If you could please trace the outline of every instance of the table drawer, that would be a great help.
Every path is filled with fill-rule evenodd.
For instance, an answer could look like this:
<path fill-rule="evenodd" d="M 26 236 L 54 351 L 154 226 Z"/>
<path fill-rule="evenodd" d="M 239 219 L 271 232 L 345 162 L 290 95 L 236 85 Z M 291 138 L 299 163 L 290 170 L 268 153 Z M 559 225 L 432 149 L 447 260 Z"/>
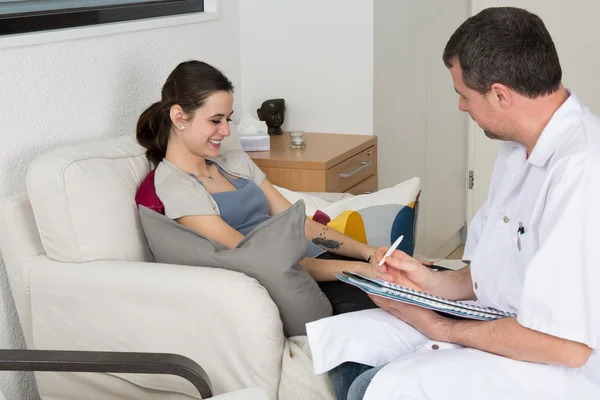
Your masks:
<path fill-rule="evenodd" d="M 359 183 L 353 187 L 345 191 L 345 193 L 349 193 L 354 195 L 358 195 L 372 193 L 378 191 L 378 175 L 374 175 Z"/>
<path fill-rule="evenodd" d="M 326 187 L 328 192 L 344 192 L 360 183 L 371 176 L 376 174 L 377 170 L 376 159 L 377 161 L 376 147 L 372 146 L 329 169 L 326 173 Z"/>

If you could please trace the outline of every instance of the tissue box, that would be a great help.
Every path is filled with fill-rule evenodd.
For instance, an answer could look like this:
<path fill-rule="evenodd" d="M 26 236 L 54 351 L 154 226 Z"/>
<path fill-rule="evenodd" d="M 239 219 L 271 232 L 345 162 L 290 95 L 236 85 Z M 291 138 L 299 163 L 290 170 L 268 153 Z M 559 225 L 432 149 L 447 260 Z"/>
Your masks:
<path fill-rule="evenodd" d="M 270 135 L 255 135 L 249 136 L 239 135 L 240 142 L 243 150 L 247 152 L 256 151 L 270 151 Z"/>

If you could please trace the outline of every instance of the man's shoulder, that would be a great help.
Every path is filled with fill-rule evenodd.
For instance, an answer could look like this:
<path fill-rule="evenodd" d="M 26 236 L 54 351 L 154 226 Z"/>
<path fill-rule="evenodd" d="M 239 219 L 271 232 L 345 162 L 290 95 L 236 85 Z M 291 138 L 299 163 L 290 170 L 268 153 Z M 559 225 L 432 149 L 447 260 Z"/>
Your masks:
<path fill-rule="evenodd" d="M 564 162 L 568 160 L 586 160 L 593 164 L 600 165 L 600 118 L 585 106 L 581 104 L 581 112 L 574 123 L 570 124 L 569 128 L 564 131 L 564 137 L 561 144 L 556 150 L 551 164 L 555 164 L 559 162 Z"/>
<path fill-rule="evenodd" d="M 588 145 L 588 147 L 591 151 L 595 151 L 595 155 L 598 156 L 600 155 L 600 117 L 594 113 L 586 107 L 584 107 L 582 115 L 580 131 L 585 140 Z"/>

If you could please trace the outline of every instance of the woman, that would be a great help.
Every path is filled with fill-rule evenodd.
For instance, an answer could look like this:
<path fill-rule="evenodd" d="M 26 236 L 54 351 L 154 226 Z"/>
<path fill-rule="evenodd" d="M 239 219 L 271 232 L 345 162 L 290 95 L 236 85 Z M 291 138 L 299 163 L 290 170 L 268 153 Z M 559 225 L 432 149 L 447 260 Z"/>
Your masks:
<path fill-rule="evenodd" d="M 137 126 L 137 140 L 147 151 L 147 157 L 156 167 L 154 182 L 157 195 L 164 205 L 165 215 L 179 223 L 227 246 L 232 249 L 254 228 L 271 217 L 287 209 L 292 204 L 266 179 L 264 174 L 243 151 L 220 152 L 222 140 L 230 135 L 229 123 L 233 110 L 233 85 L 219 70 L 203 62 L 189 61 L 179 64 L 168 78 L 162 89 L 162 100 L 152 105 L 140 116 Z M 334 314 L 376 307 L 374 303 L 361 291 L 337 280 L 333 274 L 348 270 L 372 276 L 370 261 L 376 249 L 307 218 L 305 225 L 305 234 L 308 242 L 306 257 L 299 262 L 319 284 L 334 306 Z"/>

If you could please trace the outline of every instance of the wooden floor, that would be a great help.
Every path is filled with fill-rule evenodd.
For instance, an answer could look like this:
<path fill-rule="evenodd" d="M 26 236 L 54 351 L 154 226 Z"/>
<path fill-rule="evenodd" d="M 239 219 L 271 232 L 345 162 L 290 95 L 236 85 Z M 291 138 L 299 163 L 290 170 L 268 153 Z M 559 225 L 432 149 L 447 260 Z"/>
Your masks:
<path fill-rule="evenodd" d="M 461 245 L 448 256 L 447 259 L 454 259 L 458 260 L 462 259 L 462 257 L 464 253 L 464 245 Z"/>

